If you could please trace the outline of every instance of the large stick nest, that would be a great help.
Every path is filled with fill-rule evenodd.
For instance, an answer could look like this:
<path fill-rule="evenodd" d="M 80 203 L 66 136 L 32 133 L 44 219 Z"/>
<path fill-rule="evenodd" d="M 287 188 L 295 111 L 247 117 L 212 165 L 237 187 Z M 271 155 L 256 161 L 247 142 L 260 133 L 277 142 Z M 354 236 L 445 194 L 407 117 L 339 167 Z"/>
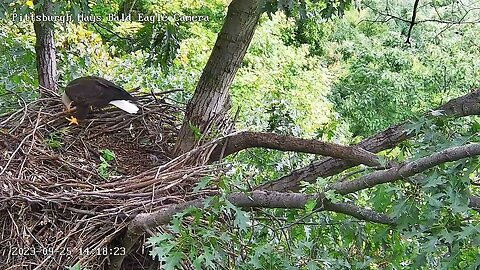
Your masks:
<path fill-rule="evenodd" d="M 114 238 L 118 236 L 136 214 L 154 211 L 166 206 L 199 198 L 213 194 L 215 190 L 192 191 L 200 177 L 213 174 L 217 169 L 206 165 L 208 150 L 188 153 L 174 159 L 171 158 L 172 148 L 177 137 L 181 108 L 151 95 L 138 96 L 142 112 L 133 116 L 113 108 L 94 113 L 78 126 L 69 126 L 58 95 L 50 92 L 48 97 L 26 104 L 16 112 L 0 117 L 0 225 L 2 229 L 0 240 L 0 269 L 59 269 L 77 263 L 99 269 L 107 257 L 94 254 L 85 254 L 87 249 L 95 251 L 108 246 Z M 115 159 L 109 161 L 106 157 L 106 148 L 115 154 Z"/>

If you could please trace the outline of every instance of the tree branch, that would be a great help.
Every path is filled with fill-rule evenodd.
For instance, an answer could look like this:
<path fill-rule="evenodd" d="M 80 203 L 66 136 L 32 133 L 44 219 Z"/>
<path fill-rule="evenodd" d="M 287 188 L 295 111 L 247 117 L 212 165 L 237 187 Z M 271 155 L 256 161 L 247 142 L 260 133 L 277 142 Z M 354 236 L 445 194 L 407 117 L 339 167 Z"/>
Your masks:
<path fill-rule="evenodd" d="M 334 157 L 370 166 L 379 166 L 381 165 L 376 155 L 358 147 L 344 146 L 338 144 L 330 143 L 312 139 L 304 139 L 291 136 L 281 135 L 272 133 L 244 131 L 229 135 L 222 140 L 213 152 L 210 158 L 211 161 L 219 160 L 222 156 L 222 152 L 226 156 L 248 148 L 256 147 L 260 147 L 285 151 L 291 151 L 315 154 Z"/>
<path fill-rule="evenodd" d="M 415 21 L 417 12 L 418 4 L 419 4 L 419 0 L 415 0 L 414 6 L 413 9 L 412 17 L 410 23 L 409 29 L 408 31 L 406 43 L 409 44 L 410 44 L 410 40 L 411 34 L 413 28 L 416 23 Z"/>
<path fill-rule="evenodd" d="M 385 224 L 394 224 L 393 220 L 386 215 L 367 209 L 360 208 L 351 204 L 343 203 L 333 203 L 328 201 L 321 193 L 313 195 L 309 195 L 301 193 L 289 193 L 258 191 L 254 191 L 250 193 L 238 192 L 228 195 L 227 199 L 233 204 L 238 207 L 251 208 L 273 208 L 296 209 L 304 209 L 305 205 L 309 200 L 314 199 L 318 200 L 316 209 L 332 211 L 345 214 L 350 215 L 362 220 Z M 145 228 L 154 228 L 165 224 L 169 222 L 175 214 L 189 207 L 193 207 L 204 208 L 205 199 L 199 199 L 192 201 L 173 205 L 155 212 L 140 214 L 135 217 L 129 225 L 128 230 L 136 234 L 143 232 Z"/>
<path fill-rule="evenodd" d="M 289 174 L 274 181 L 261 185 L 256 188 L 258 190 L 289 191 L 298 191 L 300 181 L 313 182 L 319 177 L 326 177 L 331 176 L 351 167 L 358 165 L 358 163 L 331 158 L 324 158 L 320 160 L 312 162 L 309 166 L 295 170 Z M 362 141 L 357 146 L 373 153 L 376 153 L 394 147 L 400 143 L 414 136 L 414 133 L 409 133 L 407 128 L 408 122 L 391 127 Z M 480 114 L 480 88 L 463 96 L 451 100 L 437 109 L 443 112 L 446 116 L 457 117 L 461 117 Z M 437 117 L 430 114 L 427 114 L 427 117 Z"/>
<path fill-rule="evenodd" d="M 275 192 L 255 191 L 251 193 L 238 192 L 230 194 L 227 198 L 233 204 L 238 207 L 251 208 L 275 208 L 298 209 L 304 209 L 306 203 L 313 199 L 317 200 L 317 210 L 327 210 L 352 216 L 358 219 L 373 222 L 390 225 L 396 224 L 393 219 L 384 214 L 368 209 L 361 208 L 352 204 L 342 203 L 335 204 L 326 200 L 323 194 L 309 195 L 298 193 L 285 193 Z M 139 241 L 146 229 L 158 227 L 167 224 L 172 219 L 174 215 L 189 207 L 205 208 L 205 199 L 198 199 L 193 201 L 172 205 L 158 211 L 150 213 L 139 214 L 131 221 L 127 229 L 120 241 L 127 252 L 121 256 L 112 256 L 108 268 L 110 270 L 115 270 L 120 268 L 124 259 L 131 251 L 134 245 Z"/>
<path fill-rule="evenodd" d="M 479 9 L 480 8 L 471 8 L 464 13 L 460 18 L 460 19 L 455 21 L 451 20 L 443 19 L 440 14 L 437 13 L 438 19 L 433 19 L 435 18 L 429 19 L 417 20 L 414 24 L 419 24 L 429 22 L 433 22 L 441 24 L 457 25 L 464 24 L 476 24 L 480 22 L 480 20 L 476 20 L 466 21 L 465 19 L 468 14 Z M 383 12 L 368 5 L 364 3 L 361 4 L 364 5 L 380 16 L 385 17 L 387 19 L 379 20 L 363 20 L 361 21 L 373 22 L 377 22 L 384 23 L 389 21 L 392 19 L 403 22 L 403 23 L 407 23 L 411 24 L 412 20 L 407 19 L 388 13 Z"/>
<path fill-rule="evenodd" d="M 323 193 L 313 195 L 309 195 L 301 193 L 289 193 L 258 191 L 254 191 L 250 193 L 237 192 L 229 195 L 228 200 L 237 207 L 256 208 L 275 208 L 298 209 L 304 209 L 306 203 L 313 199 L 318 201 L 315 209 L 331 211 L 352 216 L 361 220 L 369 221 L 384 224 L 393 225 L 394 221 L 388 216 L 369 209 L 364 209 L 352 204 L 344 203 L 333 203 L 326 199 Z"/>
<path fill-rule="evenodd" d="M 480 196 L 470 196 L 470 201 L 468 206 L 474 210 L 480 213 Z"/>
<path fill-rule="evenodd" d="M 132 220 L 123 234 L 119 241 L 126 251 L 123 255 L 110 256 L 110 262 L 107 269 L 110 270 L 116 270 L 120 269 L 125 258 L 132 250 L 134 246 L 144 234 L 146 228 L 151 228 L 158 227 L 167 223 L 171 220 L 176 213 L 178 213 L 191 206 L 200 208 L 203 207 L 204 199 L 199 199 L 179 204 L 175 204 L 155 212 L 139 214 Z"/>
<path fill-rule="evenodd" d="M 346 194 L 373 187 L 379 184 L 391 182 L 409 177 L 438 165 L 448 162 L 455 161 L 463 158 L 472 157 L 480 154 L 480 144 L 475 143 L 463 146 L 449 148 L 420 159 L 406 163 L 400 166 L 381 171 L 377 171 L 351 181 L 344 181 L 333 184 L 327 189 L 333 189 L 342 194 Z"/>
<path fill-rule="evenodd" d="M 403 18 L 392 14 L 386 13 L 383 12 L 375 8 L 374 8 L 366 3 L 363 3 L 361 4 L 372 10 L 376 13 L 384 17 L 387 17 L 388 19 L 380 22 L 386 22 L 390 20 L 391 19 L 395 19 L 401 21 L 405 23 L 410 23 L 410 20 L 406 19 Z"/>

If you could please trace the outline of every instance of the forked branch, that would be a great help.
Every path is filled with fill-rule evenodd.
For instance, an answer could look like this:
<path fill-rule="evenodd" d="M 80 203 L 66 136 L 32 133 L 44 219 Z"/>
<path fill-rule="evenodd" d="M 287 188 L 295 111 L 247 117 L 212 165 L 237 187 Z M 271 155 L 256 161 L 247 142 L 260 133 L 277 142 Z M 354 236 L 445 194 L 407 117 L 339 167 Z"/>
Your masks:
<path fill-rule="evenodd" d="M 292 171 L 289 175 L 284 176 L 274 181 L 261 185 L 256 188 L 258 190 L 284 191 L 298 191 L 299 187 L 300 181 L 313 182 L 319 177 L 328 177 L 339 173 L 347 169 L 358 165 L 359 163 L 329 157 L 312 162 L 309 166 Z M 370 152 L 375 153 L 392 148 L 404 141 L 416 135 L 412 132 L 409 133 L 408 122 L 391 127 L 383 131 L 364 140 L 355 146 L 365 149 Z M 446 116 L 455 117 L 462 117 L 474 115 L 480 115 L 480 88 L 463 96 L 453 99 L 435 110 L 440 111 Z M 427 112 L 427 117 L 438 117 Z"/>
<path fill-rule="evenodd" d="M 480 155 L 480 144 L 476 143 L 463 146 L 449 148 L 433 154 L 429 156 L 412 161 L 396 167 L 391 168 L 386 170 L 376 171 L 351 181 L 345 181 L 332 184 L 328 189 L 333 189 L 342 194 L 346 194 L 373 187 L 382 183 L 395 182 L 393 181 L 404 179 L 444 163 L 458 160 L 469 157 Z"/>

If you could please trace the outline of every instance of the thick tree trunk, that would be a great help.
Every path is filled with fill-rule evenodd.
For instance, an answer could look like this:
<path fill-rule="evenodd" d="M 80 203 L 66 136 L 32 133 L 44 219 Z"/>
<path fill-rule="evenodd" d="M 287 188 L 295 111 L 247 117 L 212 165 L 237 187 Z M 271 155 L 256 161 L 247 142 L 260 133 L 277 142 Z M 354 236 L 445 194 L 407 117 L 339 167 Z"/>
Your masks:
<path fill-rule="evenodd" d="M 229 7 L 225 20 L 209 59 L 204 69 L 193 96 L 188 105 L 186 115 L 174 150 L 177 155 L 191 150 L 199 140 L 194 132 L 194 128 L 204 135 L 210 130 L 217 128 L 213 123 L 220 123 L 225 116 L 229 108 L 229 89 L 236 73 L 245 55 L 254 33 L 255 28 L 261 15 L 261 7 L 258 0 L 233 0 Z M 127 232 L 119 237 L 120 246 L 126 247 L 127 253 L 123 256 L 112 256 L 108 269 L 115 270 L 120 269 L 124 259 L 128 254 L 133 246 L 143 234 L 144 228 L 134 221 Z M 181 210 L 181 205 L 169 211 L 173 213 Z M 203 200 L 198 200 L 198 203 L 203 203 Z"/>
<path fill-rule="evenodd" d="M 242 61 L 253 36 L 255 28 L 258 22 L 261 12 L 259 1 L 255 0 L 234 0 L 230 5 L 221 31 L 218 37 L 215 45 L 197 86 L 194 94 L 188 106 L 184 121 L 179 134 L 175 148 L 176 155 L 183 153 L 192 149 L 199 140 L 199 136 L 205 136 L 210 131 L 219 127 L 214 124 L 222 122 L 230 105 L 229 89 L 236 73 Z"/>
<path fill-rule="evenodd" d="M 36 62 L 39 82 L 40 86 L 51 90 L 56 91 L 58 87 L 57 76 L 57 71 L 55 50 L 54 37 L 54 23 L 47 20 L 34 21 L 34 28 L 36 36 L 36 42 L 35 46 L 36 54 Z M 37 7 L 38 0 L 35 0 L 34 3 L 36 7 L 35 12 L 35 16 L 42 16 L 42 14 L 48 17 L 49 16 L 53 15 L 53 3 L 49 0 L 45 0 L 41 6 Z M 40 88 L 41 95 L 44 96 L 44 89 Z"/>

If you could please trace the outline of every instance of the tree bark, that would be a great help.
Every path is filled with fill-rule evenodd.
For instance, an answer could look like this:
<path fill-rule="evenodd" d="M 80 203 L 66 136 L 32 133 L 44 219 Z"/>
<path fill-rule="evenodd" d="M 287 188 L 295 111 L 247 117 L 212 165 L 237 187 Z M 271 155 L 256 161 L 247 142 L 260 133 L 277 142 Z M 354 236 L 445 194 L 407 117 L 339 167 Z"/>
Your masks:
<path fill-rule="evenodd" d="M 243 207 L 252 210 L 256 208 L 304 209 L 306 203 L 310 200 L 317 200 L 316 210 L 321 211 L 331 211 L 352 216 L 358 219 L 378 223 L 390 225 L 394 225 L 395 221 L 387 215 L 377 212 L 373 210 L 359 207 L 353 204 L 345 203 L 333 203 L 325 199 L 323 194 L 316 194 L 310 195 L 298 193 L 288 193 L 257 191 L 249 193 L 238 192 L 228 195 L 227 198 L 231 203 L 238 207 Z M 139 214 L 130 222 L 124 235 L 121 240 L 122 245 L 127 251 L 124 255 L 118 256 L 111 256 L 107 270 L 116 270 L 120 269 L 123 261 L 130 252 L 134 244 L 138 242 L 146 230 L 164 225 L 171 221 L 174 215 L 184 210 L 189 207 L 206 208 L 205 203 L 206 199 L 197 199 L 192 201 L 171 205 L 163 209 L 154 212 Z"/>
<path fill-rule="evenodd" d="M 223 121 L 230 106 L 230 102 L 229 89 L 236 73 L 244 57 L 252 38 L 261 13 L 261 7 L 258 0 L 233 0 L 229 7 L 227 15 L 210 57 L 204 69 L 193 96 L 188 105 L 184 121 L 179 133 L 175 148 L 175 152 L 177 155 L 191 150 L 199 140 L 199 136 L 208 136 L 209 131 L 217 131 L 221 130 L 217 124 Z"/>
<path fill-rule="evenodd" d="M 109 270 L 117 270 L 121 269 L 124 260 L 132 250 L 134 246 L 144 234 L 147 228 L 155 228 L 170 222 L 173 216 L 178 213 L 191 206 L 195 207 L 202 208 L 204 204 L 204 199 L 198 199 L 196 200 L 173 205 L 152 213 L 145 213 L 137 215 L 129 224 L 126 231 L 123 234 L 120 239 L 121 247 L 124 247 L 126 251 L 124 255 L 110 256 L 110 261 L 106 269 Z"/>
<path fill-rule="evenodd" d="M 177 156 L 192 149 L 199 141 L 198 132 L 203 136 L 208 136 L 209 131 L 220 131 L 219 126 L 215 123 L 221 123 L 225 117 L 230 105 L 229 89 L 251 41 L 257 24 L 261 14 L 261 6 L 258 0 L 233 0 L 230 5 L 223 25 L 211 54 L 198 83 L 194 94 L 187 107 L 187 112 L 178 136 L 174 151 Z M 146 223 L 142 220 L 148 216 L 138 215 L 132 222 L 120 241 L 127 250 L 127 255 L 143 233 L 144 228 L 141 224 Z M 160 220 L 155 219 L 150 221 L 161 224 L 170 220 L 171 216 L 191 204 L 182 204 L 166 210 Z M 108 270 L 120 269 L 125 256 L 112 256 Z"/>
<path fill-rule="evenodd" d="M 54 91 L 58 90 L 56 59 L 54 37 L 54 24 L 50 20 L 35 20 L 34 24 L 34 28 L 36 36 L 36 42 L 35 46 L 36 56 L 36 62 L 38 77 L 40 86 L 40 92 L 41 96 L 45 96 L 45 88 Z M 42 5 L 38 6 L 38 0 L 34 0 L 35 8 L 35 15 L 42 18 L 42 14 L 46 18 L 53 15 L 53 3 L 49 0 L 45 0 Z"/>
<path fill-rule="evenodd" d="M 222 140 L 214 150 L 209 158 L 211 162 L 219 160 L 221 158 L 248 148 L 259 147 L 284 151 L 290 151 L 316 154 L 333 157 L 356 162 L 369 166 L 381 166 L 381 163 L 377 156 L 361 148 L 330 143 L 312 139 L 306 139 L 272 133 L 244 131 L 229 135 Z"/>
<path fill-rule="evenodd" d="M 358 163 L 332 158 L 324 158 L 320 160 L 312 162 L 309 166 L 296 170 L 289 174 L 274 181 L 262 185 L 255 188 L 258 190 L 284 191 L 299 191 L 300 181 L 313 182 L 319 177 L 329 177 L 354 166 L 358 165 Z M 412 132 L 408 134 L 408 121 L 407 122 L 391 127 L 383 131 L 364 140 L 356 145 L 370 152 L 375 153 L 392 148 L 404 141 L 416 135 Z M 462 96 L 451 100 L 436 110 L 442 111 L 444 115 L 452 117 L 461 117 L 473 115 L 480 115 L 480 88 Z M 426 115 L 430 117 L 434 117 L 430 114 Z"/>
<path fill-rule="evenodd" d="M 326 189 L 332 189 L 343 195 L 374 187 L 374 186 L 385 183 L 394 182 L 398 180 L 404 179 L 444 163 L 455 161 L 469 157 L 472 157 L 480 155 L 480 144 L 476 143 L 461 146 L 448 148 L 441 151 L 419 159 L 409 162 L 400 165 L 386 170 L 376 171 L 353 180 L 348 180 L 332 184 Z"/>

